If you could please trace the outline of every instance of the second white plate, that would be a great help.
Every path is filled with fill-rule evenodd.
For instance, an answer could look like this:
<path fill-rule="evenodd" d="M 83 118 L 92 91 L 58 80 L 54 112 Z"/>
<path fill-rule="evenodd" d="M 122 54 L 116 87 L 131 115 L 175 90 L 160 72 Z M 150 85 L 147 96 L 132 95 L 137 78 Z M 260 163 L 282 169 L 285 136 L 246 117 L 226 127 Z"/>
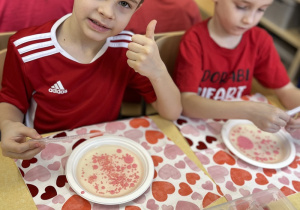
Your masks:
<path fill-rule="evenodd" d="M 291 137 L 283 129 L 276 133 L 269 133 L 259 130 L 251 121 L 245 120 L 228 120 L 224 125 L 222 129 L 222 137 L 225 144 L 228 149 L 234 154 L 241 159 L 250 164 L 260 167 L 270 169 L 275 169 L 282 168 L 287 166 L 294 160 L 296 153 L 295 146 Z"/>

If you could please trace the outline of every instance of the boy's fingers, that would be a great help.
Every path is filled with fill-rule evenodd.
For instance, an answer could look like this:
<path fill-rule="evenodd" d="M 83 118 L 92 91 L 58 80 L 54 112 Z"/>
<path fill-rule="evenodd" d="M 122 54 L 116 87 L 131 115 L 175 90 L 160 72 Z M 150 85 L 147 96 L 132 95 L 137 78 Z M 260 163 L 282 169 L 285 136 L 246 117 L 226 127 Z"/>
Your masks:
<path fill-rule="evenodd" d="M 157 21 L 156 20 L 152 20 L 148 25 L 146 31 L 146 35 L 145 35 L 146 37 L 154 40 L 155 29 Z"/>

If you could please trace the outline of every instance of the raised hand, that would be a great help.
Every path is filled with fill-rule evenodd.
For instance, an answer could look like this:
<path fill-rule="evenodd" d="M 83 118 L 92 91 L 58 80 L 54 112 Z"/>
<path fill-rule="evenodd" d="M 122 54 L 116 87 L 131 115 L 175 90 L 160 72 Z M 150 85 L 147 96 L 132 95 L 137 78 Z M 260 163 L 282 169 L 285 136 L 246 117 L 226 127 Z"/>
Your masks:
<path fill-rule="evenodd" d="M 159 78 L 163 71 L 166 71 L 166 67 L 160 57 L 158 48 L 154 39 L 155 29 L 157 21 L 153 20 L 148 24 L 145 35 L 139 35 L 137 34 L 132 36 L 132 42 L 128 44 L 128 49 L 127 54 L 128 60 L 127 62 L 129 66 L 142 75 L 147 76 L 150 80 Z"/>

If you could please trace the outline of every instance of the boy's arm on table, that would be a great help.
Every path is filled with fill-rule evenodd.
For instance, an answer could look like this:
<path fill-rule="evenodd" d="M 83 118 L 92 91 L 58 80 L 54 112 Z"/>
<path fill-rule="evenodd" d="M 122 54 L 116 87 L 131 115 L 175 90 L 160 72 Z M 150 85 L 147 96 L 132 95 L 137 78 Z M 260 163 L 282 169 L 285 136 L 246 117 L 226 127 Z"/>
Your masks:
<path fill-rule="evenodd" d="M 190 117 L 198 118 L 215 119 L 246 119 L 252 121 L 256 126 L 262 130 L 269 132 L 277 132 L 280 128 L 285 126 L 288 121 L 290 117 L 282 110 L 272 105 L 265 103 L 256 102 L 248 101 L 218 101 L 201 97 L 195 93 L 186 92 L 181 94 L 182 98 L 183 110 L 183 115 Z"/>
<path fill-rule="evenodd" d="M 158 47 L 154 39 L 154 33 L 156 24 L 156 20 L 152 20 L 148 25 L 146 31 L 146 35 L 139 35 L 137 34 L 132 36 L 132 42 L 128 46 L 127 56 L 128 58 L 128 65 L 132 68 L 137 72 L 144 76 L 148 77 L 153 86 L 154 89 L 157 96 L 157 102 L 152 103 L 153 107 L 157 110 L 160 115 L 165 118 L 171 120 L 176 120 L 180 116 L 182 109 L 180 98 L 180 93 L 177 87 L 169 74 L 165 65 L 161 59 Z"/>
<path fill-rule="evenodd" d="M 26 138 L 28 137 L 37 139 L 42 137 L 33 129 L 27 127 L 22 123 L 24 117 L 23 113 L 19 109 L 13 105 L 8 103 L 0 103 L 0 118 L 1 140 L 1 146 L 3 155 L 9 157 L 17 159 L 30 159 L 41 151 L 44 147 L 44 145 L 36 142 L 26 142 Z"/>

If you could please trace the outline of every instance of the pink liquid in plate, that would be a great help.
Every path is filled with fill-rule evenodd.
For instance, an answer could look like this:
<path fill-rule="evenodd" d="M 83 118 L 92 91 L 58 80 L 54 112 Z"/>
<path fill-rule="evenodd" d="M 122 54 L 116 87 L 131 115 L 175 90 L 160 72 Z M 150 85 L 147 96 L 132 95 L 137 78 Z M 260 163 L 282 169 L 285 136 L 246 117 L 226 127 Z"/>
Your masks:
<path fill-rule="evenodd" d="M 141 162 L 138 156 L 133 152 L 123 147 L 118 146 L 114 145 L 103 145 L 103 146 L 93 149 L 84 154 L 80 160 L 78 164 L 77 171 L 77 178 L 84 189 L 89 192 L 98 196 L 105 197 L 117 197 L 129 194 L 133 191 L 140 185 L 143 175 L 143 167 Z"/>
<path fill-rule="evenodd" d="M 266 163 L 277 163 L 282 161 L 286 156 L 288 151 L 285 147 L 285 139 L 283 139 L 279 135 L 262 131 L 252 124 L 243 124 L 234 126 L 230 131 L 229 138 L 231 143 L 240 153 L 249 158 L 256 161 Z"/>

